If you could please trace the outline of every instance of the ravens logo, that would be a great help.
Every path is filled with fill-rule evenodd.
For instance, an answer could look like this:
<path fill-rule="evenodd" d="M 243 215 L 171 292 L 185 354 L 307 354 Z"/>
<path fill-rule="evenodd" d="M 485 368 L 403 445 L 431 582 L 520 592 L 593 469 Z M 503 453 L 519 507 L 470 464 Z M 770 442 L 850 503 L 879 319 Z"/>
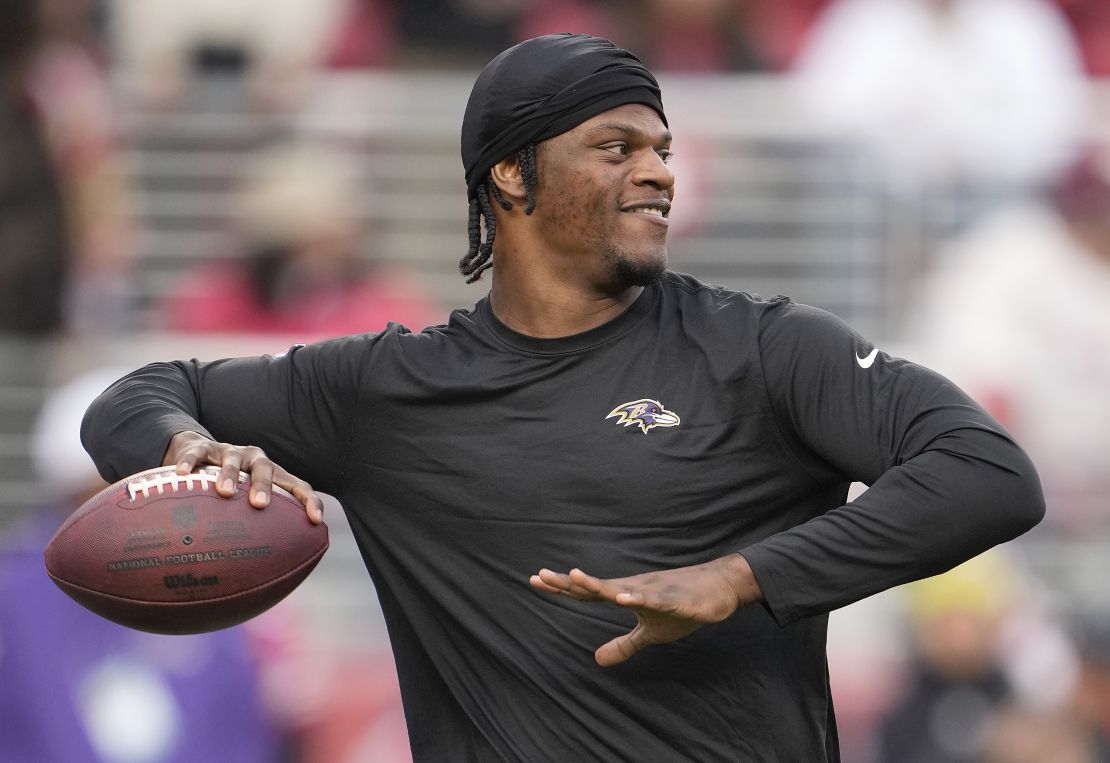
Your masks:
<path fill-rule="evenodd" d="M 617 417 L 617 423 L 625 426 L 638 425 L 644 434 L 654 427 L 671 427 L 678 426 L 681 422 L 680 416 L 666 409 L 660 401 L 649 399 L 640 399 L 617 406 L 605 419 Z"/>

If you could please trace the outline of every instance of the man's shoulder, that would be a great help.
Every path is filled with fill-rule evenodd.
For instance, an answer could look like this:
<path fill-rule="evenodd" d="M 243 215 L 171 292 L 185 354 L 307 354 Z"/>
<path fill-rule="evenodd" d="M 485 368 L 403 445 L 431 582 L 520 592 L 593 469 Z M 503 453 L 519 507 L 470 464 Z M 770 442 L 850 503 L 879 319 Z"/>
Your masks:
<path fill-rule="evenodd" d="M 324 341 L 317 344 L 324 351 L 346 359 L 378 368 L 381 363 L 397 364 L 430 363 L 437 365 L 449 361 L 453 355 L 471 353 L 486 342 L 475 308 L 453 310 L 447 322 L 415 330 L 399 323 L 391 322 L 378 331 L 360 334 L 348 334 Z"/>
<path fill-rule="evenodd" d="M 447 322 L 439 324 L 429 325 L 421 329 L 391 320 L 377 330 L 358 333 L 347 333 L 324 339 L 315 340 L 314 344 L 328 346 L 345 351 L 364 351 L 368 349 L 395 346 L 411 348 L 455 338 L 473 331 L 476 308 L 460 308 L 452 311 Z"/>
<path fill-rule="evenodd" d="M 736 313 L 755 316 L 772 307 L 795 304 L 790 298 L 782 295 L 767 298 L 755 293 L 736 290 L 720 285 L 704 282 L 691 275 L 674 271 L 666 271 L 661 277 L 659 283 L 664 293 L 684 305 L 694 304 L 716 312 L 726 310 Z"/>
<path fill-rule="evenodd" d="M 691 275 L 668 271 L 659 280 L 665 301 L 671 301 L 674 311 L 682 314 L 684 322 L 702 330 L 716 328 L 730 336 L 748 335 L 761 345 L 768 341 L 811 342 L 827 342 L 845 339 L 865 343 L 856 331 L 835 315 L 823 309 L 796 301 L 788 296 L 779 294 L 768 298 L 752 293 L 704 283 Z"/>

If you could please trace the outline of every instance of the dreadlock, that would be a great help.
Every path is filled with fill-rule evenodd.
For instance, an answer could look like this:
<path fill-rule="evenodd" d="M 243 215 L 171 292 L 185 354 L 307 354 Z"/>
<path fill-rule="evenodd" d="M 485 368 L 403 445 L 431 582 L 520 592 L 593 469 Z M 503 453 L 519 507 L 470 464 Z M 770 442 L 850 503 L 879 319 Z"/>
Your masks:
<path fill-rule="evenodd" d="M 468 283 L 476 282 L 486 270 L 493 266 L 491 259 L 496 232 L 496 219 L 489 200 L 490 196 L 506 211 L 513 209 L 512 203 L 504 198 L 491 175 L 487 175 L 484 183 L 469 200 L 468 219 L 468 251 L 459 263 L 459 270 Z M 529 143 L 516 154 L 527 199 L 525 214 L 531 215 L 536 205 L 536 190 L 538 183 L 536 168 L 535 143 Z M 485 229 L 485 241 L 481 241 L 483 224 Z"/>

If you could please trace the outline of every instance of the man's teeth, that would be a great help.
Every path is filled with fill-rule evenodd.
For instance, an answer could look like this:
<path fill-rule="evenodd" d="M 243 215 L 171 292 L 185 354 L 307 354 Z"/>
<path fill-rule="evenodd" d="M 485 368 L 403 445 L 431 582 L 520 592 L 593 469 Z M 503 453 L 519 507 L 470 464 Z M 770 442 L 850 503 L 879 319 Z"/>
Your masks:
<path fill-rule="evenodd" d="M 659 216 L 663 216 L 663 212 L 661 209 L 653 207 L 637 207 L 629 210 L 630 212 L 635 213 L 645 213 Z"/>

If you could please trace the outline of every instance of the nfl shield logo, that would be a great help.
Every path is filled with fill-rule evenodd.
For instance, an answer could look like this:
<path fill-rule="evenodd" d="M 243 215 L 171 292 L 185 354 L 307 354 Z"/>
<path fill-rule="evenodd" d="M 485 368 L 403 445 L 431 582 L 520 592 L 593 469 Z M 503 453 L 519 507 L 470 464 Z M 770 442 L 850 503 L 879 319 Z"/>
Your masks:
<path fill-rule="evenodd" d="M 194 504 L 184 504 L 173 507 L 173 518 L 175 526 L 182 529 L 192 528 L 196 522 L 196 509 Z"/>

